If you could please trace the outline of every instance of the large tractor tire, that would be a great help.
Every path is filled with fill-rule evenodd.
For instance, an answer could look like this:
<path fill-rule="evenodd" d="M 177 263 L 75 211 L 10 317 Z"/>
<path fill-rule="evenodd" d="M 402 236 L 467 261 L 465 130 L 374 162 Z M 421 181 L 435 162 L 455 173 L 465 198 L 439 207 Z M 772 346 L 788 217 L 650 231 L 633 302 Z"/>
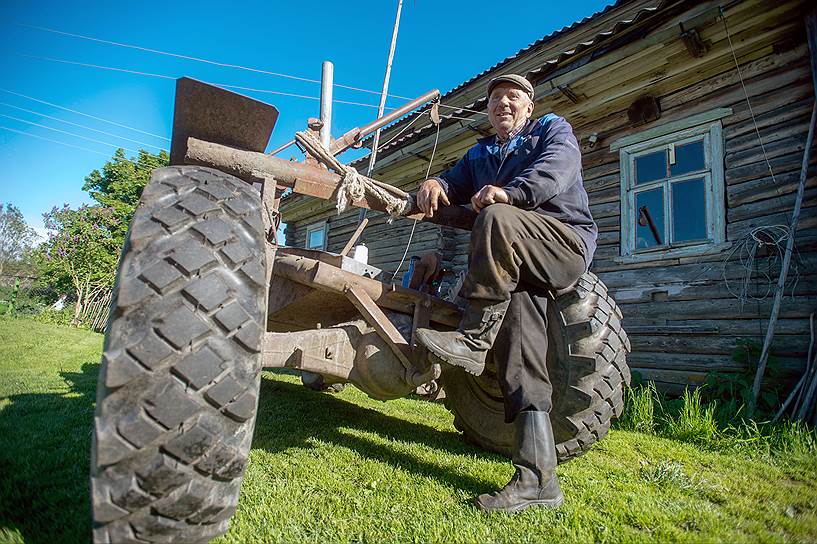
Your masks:
<path fill-rule="evenodd" d="M 204 542 L 225 532 L 237 505 L 239 490 L 250 448 L 258 402 L 266 294 L 264 236 L 258 191 L 236 178 L 208 168 L 183 166 L 156 169 L 143 193 L 122 252 L 108 325 L 98 386 L 91 470 L 94 542 Z"/>
<path fill-rule="evenodd" d="M 547 364 L 553 388 L 551 420 L 557 445 L 556 450 L 560 462 L 579 456 L 607 434 L 612 420 L 622 414 L 624 388 L 630 382 L 630 372 L 625 359 L 630 350 L 629 340 L 621 325 L 622 316 L 603 283 L 590 271 L 581 277 L 576 288 L 548 303 L 548 347 Z M 455 416 L 454 424 L 465 436 L 467 440 L 485 449 L 510 456 L 513 442 L 513 425 L 505 424 L 503 400 L 494 364 L 490 356 L 485 371 L 479 378 L 452 367 L 445 368 L 442 377 L 446 406 Z"/>

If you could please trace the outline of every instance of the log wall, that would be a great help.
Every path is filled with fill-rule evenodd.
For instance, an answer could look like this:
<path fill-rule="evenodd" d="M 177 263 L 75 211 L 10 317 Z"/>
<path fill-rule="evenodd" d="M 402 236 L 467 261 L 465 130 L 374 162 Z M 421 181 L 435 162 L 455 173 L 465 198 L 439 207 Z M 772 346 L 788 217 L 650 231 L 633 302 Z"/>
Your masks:
<path fill-rule="evenodd" d="M 537 85 L 537 115 L 553 111 L 568 118 L 583 148 L 583 172 L 592 212 L 600 228 L 599 243 L 592 269 L 602 277 L 621 307 L 632 342 L 631 367 L 666 390 L 677 391 L 684 386 L 702 384 L 708 372 L 733 372 L 745 370 L 733 357 L 739 339 L 748 338 L 762 342 L 771 306 L 772 292 L 779 268 L 770 268 L 770 281 L 752 274 L 749 300 L 742 301 L 734 296 L 749 271 L 738 260 L 739 249 L 755 227 L 790 223 L 814 93 L 803 21 L 808 5 L 804 1 L 768 2 L 748 0 L 725 9 L 732 47 L 716 2 L 679 3 L 632 31 L 632 38 L 572 70 L 556 71 Z M 620 156 L 609 145 L 622 137 L 717 108 L 731 108 L 733 113 L 722 119 L 726 210 L 726 244 L 700 256 L 633 262 L 620 258 Z M 817 309 L 817 151 L 813 152 L 797 237 L 797 279 L 792 274 L 781 310 L 774 350 L 784 375 L 795 376 L 802 368 L 809 342 L 808 316 Z M 294 197 L 288 205 L 293 218 L 287 234 L 287 243 L 303 246 L 306 225 L 329 216 L 329 251 L 340 250 L 355 227 L 357 212 L 332 216 L 329 203 Z M 433 137 L 432 131 L 382 155 L 374 176 L 408 189 L 417 186 L 425 171 Z M 369 213 L 372 220 L 365 236 L 373 264 L 392 271 L 404 252 L 411 226 L 406 220 L 387 225 L 382 215 Z M 449 266 L 463 268 L 467 261 L 467 234 L 419 222 L 408 255 L 416 255 L 430 249 L 441 249 Z M 449 122 L 442 127 L 434 172 L 453 164 L 489 127 L 486 118 L 473 114 L 474 122 Z M 628 121 L 627 108 L 637 97 L 647 94 L 658 97 L 662 111 L 660 120 L 634 128 Z M 708 50 L 702 58 L 693 56 L 679 37 L 678 23 L 697 30 Z M 554 56 L 552 50 L 544 47 L 523 55 L 525 66 L 533 67 Z M 560 84 L 568 84 L 575 99 L 551 90 Z M 460 89 L 459 95 L 478 96 L 479 89 Z M 753 263 L 761 271 L 769 264 L 765 257 Z M 598 135 L 594 145 L 588 141 L 591 134 Z M 758 131 L 766 153 L 758 146 Z"/>

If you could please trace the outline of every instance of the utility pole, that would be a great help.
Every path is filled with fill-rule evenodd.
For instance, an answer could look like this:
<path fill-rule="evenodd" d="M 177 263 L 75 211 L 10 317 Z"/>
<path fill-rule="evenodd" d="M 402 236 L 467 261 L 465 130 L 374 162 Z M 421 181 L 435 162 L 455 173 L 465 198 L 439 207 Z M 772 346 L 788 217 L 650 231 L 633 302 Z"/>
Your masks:
<path fill-rule="evenodd" d="M 398 4 L 387 63 L 379 104 L 377 118 L 383 117 L 388 92 L 391 70 L 396 44 L 402 8 L 402 0 L 398 0 Z M 378 129 L 374 135 L 370 157 L 367 169 L 366 177 L 371 177 L 372 172 L 376 161 L 381 129 Z M 366 209 L 360 209 L 358 224 L 360 224 L 366 216 Z"/>

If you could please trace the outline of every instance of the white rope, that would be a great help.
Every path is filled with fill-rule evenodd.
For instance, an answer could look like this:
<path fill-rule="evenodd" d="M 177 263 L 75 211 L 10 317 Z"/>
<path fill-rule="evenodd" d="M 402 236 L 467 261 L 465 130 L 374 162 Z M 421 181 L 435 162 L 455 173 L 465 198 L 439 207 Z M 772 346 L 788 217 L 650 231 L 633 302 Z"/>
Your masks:
<path fill-rule="evenodd" d="M 307 152 L 320 162 L 343 177 L 337 189 L 336 206 L 339 214 L 343 213 L 351 202 L 358 201 L 369 195 L 381 202 L 390 216 L 389 223 L 396 217 L 401 217 L 405 212 L 408 206 L 407 194 L 397 188 L 393 188 L 361 175 L 353 168 L 343 164 L 330 152 L 323 146 L 317 136 L 309 131 L 296 132 L 295 138 L 297 142 L 303 146 Z"/>

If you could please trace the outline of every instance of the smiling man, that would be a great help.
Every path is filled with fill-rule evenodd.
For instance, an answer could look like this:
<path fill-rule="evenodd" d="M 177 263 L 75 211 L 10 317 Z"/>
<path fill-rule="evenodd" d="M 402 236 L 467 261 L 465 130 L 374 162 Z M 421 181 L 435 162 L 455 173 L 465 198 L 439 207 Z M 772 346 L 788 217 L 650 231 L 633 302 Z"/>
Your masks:
<path fill-rule="evenodd" d="M 487 352 L 491 347 L 504 400 L 506 422 L 514 424 L 516 436 L 513 457 L 516 474 L 502 490 L 477 497 L 477 506 L 484 511 L 516 512 L 531 506 L 558 507 L 564 501 L 555 470 L 557 462 L 554 439 L 549 417 L 552 389 L 547 370 L 547 293 L 571 287 L 588 268 L 596 246 L 597 228 L 591 216 L 581 174 L 581 157 L 577 141 L 566 119 L 550 114 L 532 121 L 534 90 L 528 79 L 511 73 L 491 79 L 487 88 L 489 120 L 497 135 L 479 140 L 453 168 L 422 183 L 417 196 L 418 207 L 430 218 L 439 206 L 470 204 L 479 212 L 471 234 L 468 272 L 460 293 L 468 302 L 458 330 L 449 332 L 419 329 L 416 337 L 437 359 L 478 376 L 483 371 Z"/>

